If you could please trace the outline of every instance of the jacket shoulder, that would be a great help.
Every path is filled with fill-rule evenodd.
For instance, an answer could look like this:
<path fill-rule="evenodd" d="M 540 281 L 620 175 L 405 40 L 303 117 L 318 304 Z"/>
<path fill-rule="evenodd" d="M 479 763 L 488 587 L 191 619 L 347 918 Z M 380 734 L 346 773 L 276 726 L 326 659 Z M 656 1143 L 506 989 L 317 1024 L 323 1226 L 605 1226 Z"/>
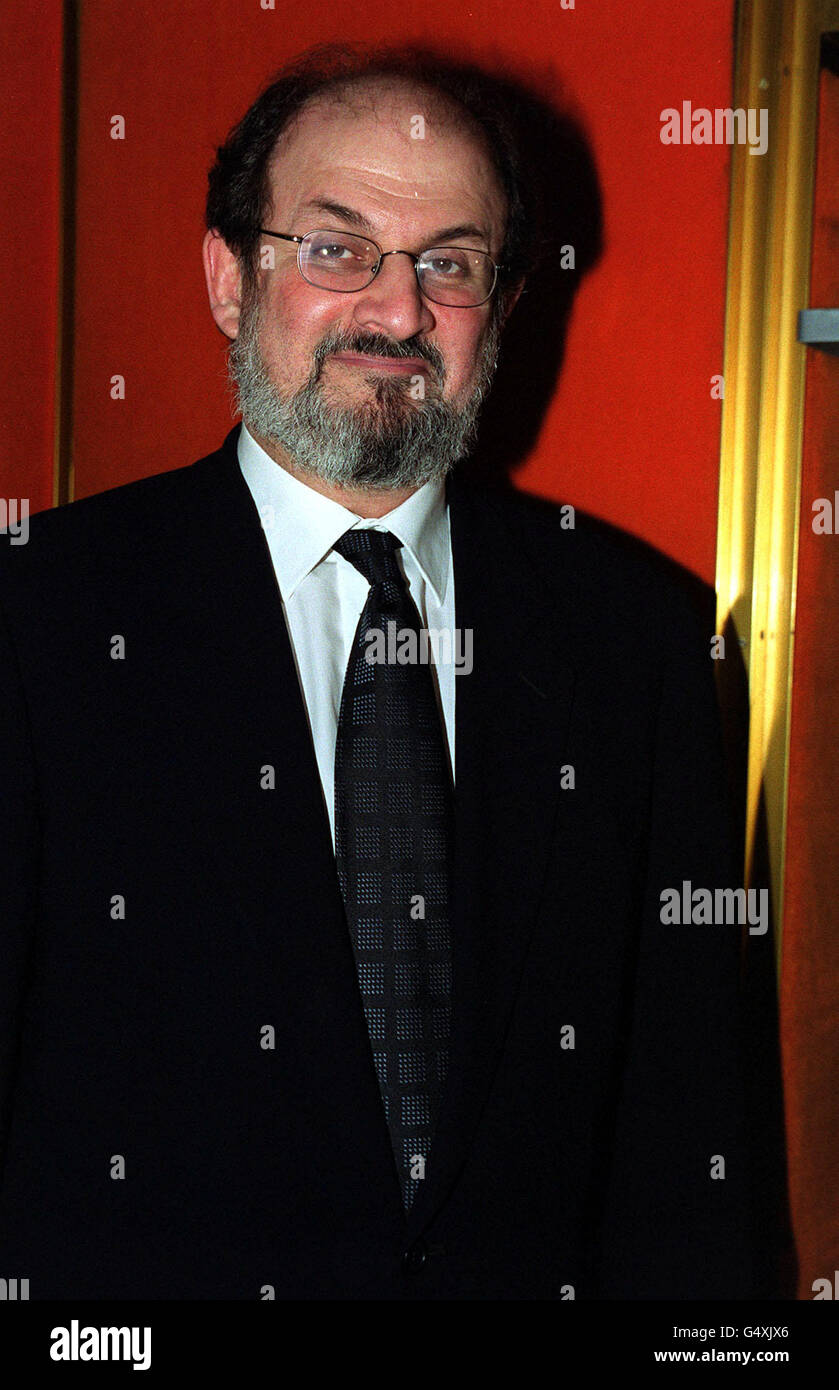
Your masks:
<path fill-rule="evenodd" d="M 4 585 L 50 575 L 70 579 L 74 573 L 87 574 L 100 570 L 120 570 L 147 562 L 150 554 L 163 554 L 182 538 L 206 493 L 210 480 L 236 456 L 229 451 L 230 436 L 222 448 L 194 462 L 127 483 L 29 517 L 26 544 L 15 544 L 10 537 L 0 536 L 0 572 Z"/>
<path fill-rule="evenodd" d="M 710 635 L 715 623 L 715 593 L 712 586 L 646 541 L 569 504 L 553 501 L 510 487 L 493 487 L 482 494 L 480 505 L 494 518 L 494 524 L 508 532 L 508 542 L 533 568 L 547 591 L 560 599 L 572 587 L 588 610 L 610 625 L 627 624 L 630 629 L 699 628 Z"/>

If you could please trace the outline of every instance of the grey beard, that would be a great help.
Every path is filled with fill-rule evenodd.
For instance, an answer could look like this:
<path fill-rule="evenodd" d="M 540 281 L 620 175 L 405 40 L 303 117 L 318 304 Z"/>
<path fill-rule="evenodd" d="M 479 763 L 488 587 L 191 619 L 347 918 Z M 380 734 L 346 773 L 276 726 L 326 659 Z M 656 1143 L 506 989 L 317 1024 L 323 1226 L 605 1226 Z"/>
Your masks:
<path fill-rule="evenodd" d="M 459 408 L 442 399 L 440 392 L 446 375 L 442 356 L 435 345 L 415 339 L 400 343 L 377 334 L 332 332 L 317 347 L 309 379 L 303 387 L 285 399 L 271 380 L 259 347 L 260 302 L 253 299 L 243 305 L 239 334 L 229 350 L 228 367 L 238 409 L 250 432 L 282 447 L 300 470 L 332 485 L 370 490 L 417 488 L 431 480 L 442 479 L 474 444 L 480 408 L 494 377 L 501 334 L 500 315 L 495 307 L 486 337 L 480 351 L 476 382 L 467 400 Z M 423 357 L 431 364 L 432 374 L 424 374 L 426 396 L 420 400 L 411 399 L 411 377 L 370 374 L 375 396 L 370 402 L 354 407 L 331 406 L 324 400 L 321 382 L 322 364 L 332 352 L 356 349 L 394 357 Z"/>

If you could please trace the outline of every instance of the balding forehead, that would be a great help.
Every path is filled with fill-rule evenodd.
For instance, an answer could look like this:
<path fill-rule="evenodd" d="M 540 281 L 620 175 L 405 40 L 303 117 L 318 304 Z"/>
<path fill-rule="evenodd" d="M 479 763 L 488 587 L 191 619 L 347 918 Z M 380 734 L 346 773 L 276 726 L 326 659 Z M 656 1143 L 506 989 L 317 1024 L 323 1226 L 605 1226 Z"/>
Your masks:
<path fill-rule="evenodd" d="M 470 114 L 454 97 L 419 80 L 414 80 L 407 76 L 382 74 L 357 78 L 348 78 L 309 99 L 312 104 L 318 101 L 346 104 L 357 109 L 375 110 L 380 107 L 390 109 L 410 107 L 412 111 L 433 119 L 441 125 L 452 124 L 477 131 L 479 127 Z"/>
<path fill-rule="evenodd" d="M 460 135 L 476 143 L 498 176 L 490 143 L 477 120 L 451 95 L 420 81 L 398 75 L 380 75 L 344 79 L 313 95 L 305 101 L 280 136 L 274 150 L 275 156 L 283 150 L 307 117 L 315 113 L 328 117 L 331 107 L 337 119 L 348 111 L 377 119 L 404 124 L 406 136 L 410 134 L 411 117 L 421 116 L 430 134 Z"/>

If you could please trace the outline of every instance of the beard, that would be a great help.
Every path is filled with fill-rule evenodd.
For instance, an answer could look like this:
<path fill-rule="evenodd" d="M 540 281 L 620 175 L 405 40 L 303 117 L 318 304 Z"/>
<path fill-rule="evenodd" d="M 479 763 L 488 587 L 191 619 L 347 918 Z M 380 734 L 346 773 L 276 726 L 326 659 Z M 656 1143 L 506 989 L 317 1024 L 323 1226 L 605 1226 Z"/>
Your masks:
<path fill-rule="evenodd" d="M 478 356 L 474 383 L 466 400 L 458 406 L 442 398 L 446 364 L 437 346 L 417 336 L 400 343 L 381 334 L 334 330 L 317 345 L 308 381 L 296 392 L 284 396 L 272 381 L 258 342 L 263 317 L 260 297 L 250 294 L 243 302 L 239 333 L 229 349 L 228 368 L 238 407 L 249 432 L 285 450 L 299 470 L 332 485 L 365 490 L 415 489 L 432 480 L 441 480 L 474 445 L 481 406 L 495 374 L 501 334 L 501 314 L 497 301 Z M 348 407 L 330 403 L 324 396 L 322 370 L 331 353 L 350 351 L 395 358 L 423 358 L 432 368 L 419 376 L 425 396 L 416 400 L 418 376 L 368 373 L 369 400 Z"/>

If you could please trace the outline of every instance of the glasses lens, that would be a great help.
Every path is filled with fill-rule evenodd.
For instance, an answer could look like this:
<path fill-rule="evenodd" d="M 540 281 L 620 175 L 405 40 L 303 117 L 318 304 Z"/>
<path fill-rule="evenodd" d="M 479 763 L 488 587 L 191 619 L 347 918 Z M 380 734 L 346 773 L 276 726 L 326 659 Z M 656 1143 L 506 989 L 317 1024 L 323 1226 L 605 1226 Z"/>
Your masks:
<path fill-rule="evenodd" d="M 462 248 L 444 247 L 427 250 L 419 259 L 417 269 L 423 293 L 433 302 L 454 307 L 474 306 L 484 302 L 490 295 L 494 287 L 496 271 L 491 258 L 485 253 Z"/>
<path fill-rule="evenodd" d="M 302 274 L 309 283 L 320 288 L 350 292 L 364 287 L 371 281 L 379 258 L 377 248 L 364 238 L 348 233 L 318 230 L 309 233 L 304 237 L 299 249 L 299 263 Z"/>

